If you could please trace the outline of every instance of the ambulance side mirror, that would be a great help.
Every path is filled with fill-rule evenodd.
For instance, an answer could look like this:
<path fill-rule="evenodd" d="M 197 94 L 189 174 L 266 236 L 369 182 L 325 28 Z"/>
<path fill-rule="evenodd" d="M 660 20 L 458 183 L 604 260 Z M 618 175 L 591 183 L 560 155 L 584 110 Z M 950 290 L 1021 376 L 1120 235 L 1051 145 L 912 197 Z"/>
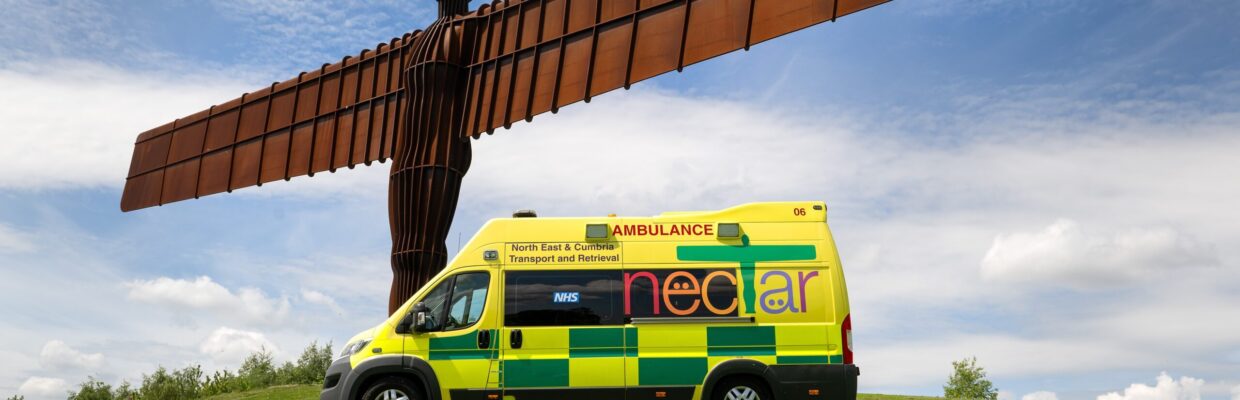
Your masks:
<path fill-rule="evenodd" d="M 413 332 L 423 332 L 435 330 L 435 325 L 434 318 L 429 316 L 429 308 L 423 303 L 419 302 L 413 307 L 413 311 L 411 314 Z"/>
<path fill-rule="evenodd" d="M 409 334 L 415 332 L 425 331 L 426 317 L 426 313 L 430 309 L 420 302 L 415 304 L 410 313 L 406 314 L 404 318 L 395 326 L 395 333 L 400 334 Z"/>

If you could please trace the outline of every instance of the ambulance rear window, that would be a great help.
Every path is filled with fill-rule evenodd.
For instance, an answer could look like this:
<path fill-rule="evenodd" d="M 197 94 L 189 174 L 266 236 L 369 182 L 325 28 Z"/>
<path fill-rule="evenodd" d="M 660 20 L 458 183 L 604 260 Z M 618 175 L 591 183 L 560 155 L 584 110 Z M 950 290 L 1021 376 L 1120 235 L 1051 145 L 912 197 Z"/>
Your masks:
<path fill-rule="evenodd" d="M 621 270 L 609 271 L 531 271 L 507 272 L 505 280 L 505 326 L 578 326 L 623 325 L 623 312 L 620 301 L 620 290 Z"/>

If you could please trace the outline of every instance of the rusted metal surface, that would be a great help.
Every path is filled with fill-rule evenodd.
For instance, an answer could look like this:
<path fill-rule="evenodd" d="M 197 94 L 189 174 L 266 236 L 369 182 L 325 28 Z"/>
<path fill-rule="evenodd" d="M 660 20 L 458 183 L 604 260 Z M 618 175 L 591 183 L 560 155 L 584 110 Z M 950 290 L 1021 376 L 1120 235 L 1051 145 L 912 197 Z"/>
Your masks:
<path fill-rule="evenodd" d="M 389 187 L 393 280 L 389 311 L 393 311 L 445 265 L 447 253 L 444 243 L 459 199 L 459 188 L 471 162 L 470 139 L 533 117 L 671 71 L 872 7 L 889 0 L 497 0 L 470 13 L 467 0 L 440 0 L 440 18 L 424 31 L 417 31 L 349 57 L 143 133 L 138 136 L 121 203 L 122 210 L 130 211 L 346 167 L 393 159 Z"/>
<path fill-rule="evenodd" d="M 407 92 L 403 73 L 409 61 L 416 35 L 407 35 L 338 62 L 267 87 L 143 133 L 138 136 L 121 205 L 122 210 L 127 211 L 220 193 L 278 180 L 388 159 L 394 147 L 392 143 L 402 130 L 399 126 Z"/>

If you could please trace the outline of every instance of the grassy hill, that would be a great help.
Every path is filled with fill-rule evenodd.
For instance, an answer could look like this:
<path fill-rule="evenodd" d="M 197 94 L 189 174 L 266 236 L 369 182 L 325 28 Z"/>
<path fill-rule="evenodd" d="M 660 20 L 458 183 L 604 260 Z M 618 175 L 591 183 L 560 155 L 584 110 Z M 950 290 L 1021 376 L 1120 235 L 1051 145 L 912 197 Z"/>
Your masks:
<path fill-rule="evenodd" d="M 317 385 L 286 385 L 282 386 L 276 386 L 264 389 L 237 393 L 230 393 L 206 398 L 206 400 L 301 400 L 318 399 L 320 394 L 321 386 Z"/>
<path fill-rule="evenodd" d="M 287 385 L 240 393 L 235 393 L 211 397 L 205 400 L 304 400 L 319 399 L 320 387 L 316 385 Z M 858 394 L 858 400 L 931 400 L 939 398 L 931 397 L 868 394 Z"/>

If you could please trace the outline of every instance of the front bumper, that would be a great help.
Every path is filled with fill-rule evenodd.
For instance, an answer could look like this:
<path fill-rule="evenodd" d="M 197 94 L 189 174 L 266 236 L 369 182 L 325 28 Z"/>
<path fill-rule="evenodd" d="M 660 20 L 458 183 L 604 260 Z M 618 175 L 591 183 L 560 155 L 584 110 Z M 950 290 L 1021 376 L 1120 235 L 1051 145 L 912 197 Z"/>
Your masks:
<path fill-rule="evenodd" d="M 343 357 L 334 361 L 329 367 L 325 376 L 324 386 L 320 396 L 320 400 L 345 400 L 348 395 L 345 383 L 352 369 L 349 357 Z"/>

